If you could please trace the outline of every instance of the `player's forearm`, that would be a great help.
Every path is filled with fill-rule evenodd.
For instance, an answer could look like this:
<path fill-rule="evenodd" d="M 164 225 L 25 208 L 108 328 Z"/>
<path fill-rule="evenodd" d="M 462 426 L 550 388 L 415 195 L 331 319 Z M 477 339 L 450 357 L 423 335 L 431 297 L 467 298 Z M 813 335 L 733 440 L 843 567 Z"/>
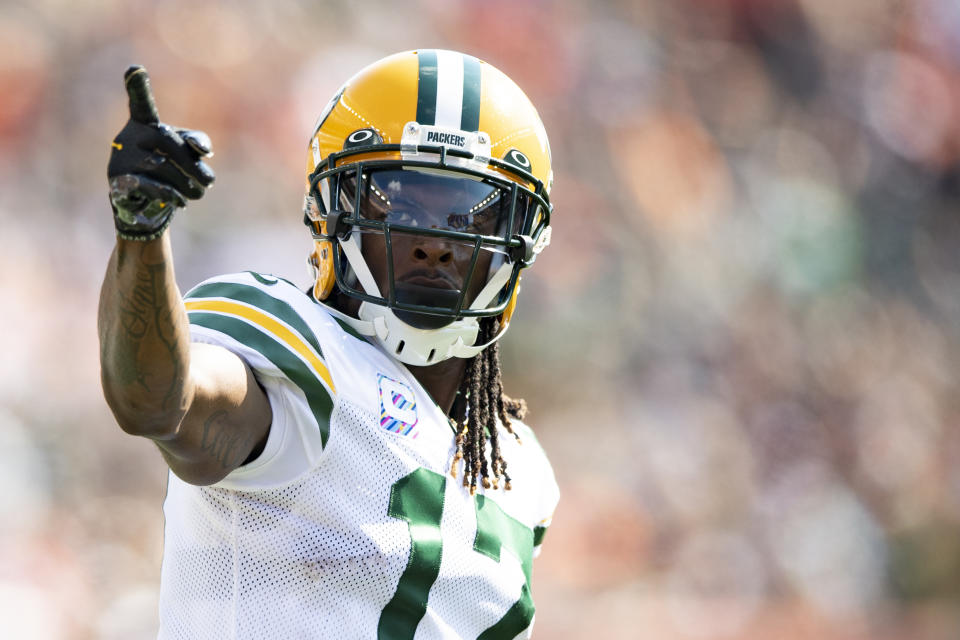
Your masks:
<path fill-rule="evenodd" d="M 121 427 L 127 432 L 159 439 L 172 437 L 190 404 L 191 396 L 188 373 L 190 349 L 188 323 L 180 294 L 176 284 L 168 235 L 164 234 L 159 239 L 147 242 L 118 240 L 108 266 L 101 293 L 98 321 L 101 355 L 101 376 L 105 396 Z"/>

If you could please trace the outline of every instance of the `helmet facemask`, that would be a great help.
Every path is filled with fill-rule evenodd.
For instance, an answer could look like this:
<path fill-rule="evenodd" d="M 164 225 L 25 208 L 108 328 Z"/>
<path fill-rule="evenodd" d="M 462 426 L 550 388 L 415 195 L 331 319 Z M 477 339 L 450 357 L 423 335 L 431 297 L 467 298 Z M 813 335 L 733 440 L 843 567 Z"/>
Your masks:
<path fill-rule="evenodd" d="M 549 206 L 542 194 L 492 172 L 447 162 L 446 150 L 430 149 L 416 150 L 418 159 L 384 156 L 336 165 L 338 161 L 370 150 L 369 146 L 333 155 L 310 176 L 310 192 L 317 205 L 311 224 L 316 239 L 330 241 L 336 285 L 341 293 L 360 302 L 356 318 L 368 327 L 354 327 L 374 336 L 397 358 L 409 364 L 431 364 L 453 356 L 470 357 L 487 345 L 475 345 L 479 317 L 503 315 L 512 305 L 521 269 L 529 265 L 549 239 Z M 508 164 L 483 158 L 483 165 L 498 163 L 500 172 L 514 171 Z M 381 152 L 391 145 L 376 145 Z"/>

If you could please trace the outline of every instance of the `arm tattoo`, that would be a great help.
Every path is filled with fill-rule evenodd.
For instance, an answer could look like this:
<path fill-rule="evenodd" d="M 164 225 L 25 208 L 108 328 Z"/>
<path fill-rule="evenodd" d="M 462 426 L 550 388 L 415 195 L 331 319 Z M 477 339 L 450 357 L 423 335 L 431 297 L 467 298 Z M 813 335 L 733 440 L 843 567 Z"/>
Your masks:
<path fill-rule="evenodd" d="M 170 408 L 171 401 L 178 397 L 184 381 L 184 363 L 178 348 L 178 335 L 182 328 L 177 325 L 176 317 L 170 307 L 165 294 L 166 283 L 163 277 L 166 267 L 165 261 L 149 261 L 144 247 L 140 252 L 134 287 L 128 294 L 118 292 L 119 331 L 123 340 L 129 344 L 129 356 L 117 362 L 117 373 L 122 384 L 138 384 L 147 392 L 151 391 L 147 381 L 153 362 L 140 362 L 139 353 L 142 344 L 152 328 L 167 351 L 170 365 L 170 384 L 161 403 L 164 409 Z"/>
<path fill-rule="evenodd" d="M 151 392 L 146 377 L 146 371 L 140 365 L 137 356 L 142 341 L 146 336 L 150 327 L 150 323 L 147 306 L 143 299 L 143 293 L 139 284 L 129 296 L 122 291 L 117 291 L 118 299 L 119 325 L 116 329 L 120 339 L 126 342 L 129 346 L 130 356 L 119 356 L 115 362 L 119 382 L 124 385 L 139 384 L 145 391 Z"/>
<path fill-rule="evenodd" d="M 133 341 L 139 341 L 145 336 L 149 327 L 149 320 L 147 316 L 147 309 L 142 297 L 142 292 L 139 284 L 130 296 L 119 293 L 120 301 L 119 308 L 121 325 L 125 332 L 125 337 Z"/>
<path fill-rule="evenodd" d="M 172 400 L 180 396 L 181 409 L 185 408 L 182 404 L 187 400 L 180 394 L 185 378 L 184 365 L 178 347 L 179 334 L 182 328 L 177 326 L 176 319 L 170 306 L 166 301 L 163 289 L 166 285 L 160 276 L 165 268 L 164 263 L 147 265 L 152 290 L 153 310 L 154 320 L 158 336 L 164 345 L 170 357 L 171 370 L 171 381 L 163 400 L 162 407 L 167 410 Z"/>
<path fill-rule="evenodd" d="M 226 422 L 227 412 L 223 410 L 217 410 L 204 422 L 201 441 L 201 449 L 217 462 L 224 469 L 234 469 L 245 460 L 250 448 L 250 436 L 239 429 L 230 425 Z"/>

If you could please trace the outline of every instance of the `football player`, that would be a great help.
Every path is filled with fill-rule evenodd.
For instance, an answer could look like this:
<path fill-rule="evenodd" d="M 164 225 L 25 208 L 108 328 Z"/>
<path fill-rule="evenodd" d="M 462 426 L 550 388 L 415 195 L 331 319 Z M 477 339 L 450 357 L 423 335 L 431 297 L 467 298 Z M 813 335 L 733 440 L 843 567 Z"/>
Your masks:
<path fill-rule="evenodd" d="M 154 441 L 170 468 L 160 600 L 160 638 L 515 638 L 532 630 L 531 565 L 559 497 L 552 470 L 530 429 L 521 422 L 525 406 L 503 395 L 497 341 L 506 331 L 516 305 L 520 276 L 550 241 L 551 158 L 546 134 L 535 108 L 515 83 L 494 67 L 468 55 L 440 49 L 403 52 L 373 63 L 348 80 L 323 110 L 309 141 L 303 219 L 312 236 L 312 286 L 305 292 L 276 276 L 247 272 L 211 278 L 181 296 L 175 281 L 168 224 L 189 199 L 199 199 L 214 181 L 207 135 L 160 124 L 145 69 L 132 66 L 125 75 L 131 118 L 114 141 L 107 174 L 118 239 L 103 284 L 99 316 L 103 389 L 122 430 Z"/>

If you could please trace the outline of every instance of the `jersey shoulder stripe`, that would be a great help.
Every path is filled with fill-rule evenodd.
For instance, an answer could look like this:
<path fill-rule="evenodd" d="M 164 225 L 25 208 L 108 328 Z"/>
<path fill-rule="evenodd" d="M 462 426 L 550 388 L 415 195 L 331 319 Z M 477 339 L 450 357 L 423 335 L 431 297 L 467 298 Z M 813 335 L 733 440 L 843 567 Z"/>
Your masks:
<path fill-rule="evenodd" d="M 188 316 L 191 324 L 220 332 L 257 351 L 269 360 L 293 382 L 303 392 L 320 431 L 322 446 L 325 446 L 329 435 L 329 422 L 333 406 L 333 400 L 324 387 L 317 384 L 318 374 L 313 371 L 284 344 L 259 326 L 229 315 L 188 309 Z"/>
<path fill-rule="evenodd" d="M 537 547 L 541 546 L 544 537 L 548 528 L 548 524 L 543 524 L 535 527 L 533 531 L 534 536 L 533 541 L 534 546 Z"/>
<path fill-rule="evenodd" d="M 251 285 L 234 282 L 219 281 L 202 284 L 186 294 L 184 304 L 192 325 L 218 332 L 255 351 L 268 360 L 301 390 L 319 428 L 322 446 L 326 445 L 329 432 L 329 424 L 336 388 L 316 337 L 305 322 L 290 304 Z"/>
<path fill-rule="evenodd" d="M 227 282 L 219 282 L 199 286 L 185 296 L 185 305 L 188 310 L 221 312 L 240 316 L 271 331 L 285 343 L 296 351 L 312 365 L 326 385 L 335 393 L 335 386 L 326 364 L 322 361 L 323 353 L 315 335 L 296 311 L 286 302 L 269 295 L 253 286 Z"/>
<path fill-rule="evenodd" d="M 331 316 L 338 326 L 346 333 L 362 343 L 368 344 L 367 339 L 355 329 L 345 322 L 337 317 Z"/>
<path fill-rule="evenodd" d="M 298 333 L 300 339 L 305 340 L 322 358 L 322 351 L 313 332 L 302 318 L 289 303 L 268 294 L 254 286 L 232 282 L 214 282 L 199 285 L 184 296 L 184 300 L 195 300 L 207 298 L 223 298 L 243 302 L 251 306 L 256 307 L 283 321 Z"/>
<path fill-rule="evenodd" d="M 188 313 L 205 311 L 227 315 L 237 316 L 253 324 L 270 332 L 283 344 L 300 355 L 303 359 L 307 361 L 317 377 L 324 382 L 331 392 L 335 393 L 335 387 L 328 369 L 315 349 L 311 349 L 298 335 L 272 317 L 253 308 L 234 302 L 226 300 L 192 300 L 184 302 Z"/>

